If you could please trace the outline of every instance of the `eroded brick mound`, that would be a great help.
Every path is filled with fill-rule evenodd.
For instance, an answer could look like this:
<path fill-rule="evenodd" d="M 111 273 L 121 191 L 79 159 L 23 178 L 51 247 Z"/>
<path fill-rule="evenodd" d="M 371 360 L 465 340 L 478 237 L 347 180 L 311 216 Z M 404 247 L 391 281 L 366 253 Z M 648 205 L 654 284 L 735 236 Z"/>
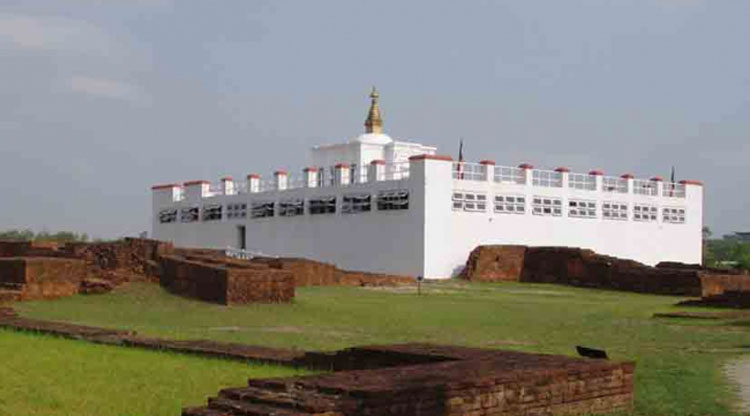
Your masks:
<path fill-rule="evenodd" d="M 515 281 L 539 283 L 552 283 L 595 288 L 603 288 L 646 293 L 689 296 L 699 296 L 701 291 L 701 276 L 705 273 L 692 267 L 669 268 L 664 266 L 658 268 L 650 267 L 638 262 L 598 254 L 585 248 L 500 246 L 479 246 L 469 256 L 463 276 L 469 280 L 484 281 Z"/>
<path fill-rule="evenodd" d="M 99 278 L 111 281 L 117 284 L 139 277 L 150 277 L 156 279 L 159 274 L 159 259 L 161 255 L 173 253 L 173 244 L 148 239 L 124 238 L 126 239 L 113 242 L 93 243 L 68 243 L 63 249 L 68 257 L 83 259 L 90 268 Z"/>
<path fill-rule="evenodd" d="M 240 263 L 230 259 L 225 262 L 215 258 L 210 261 L 206 261 L 173 255 L 163 255 L 160 260 L 161 264 L 160 284 L 169 291 L 185 296 L 216 303 L 225 304 L 241 304 L 253 302 L 266 302 L 273 303 L 290 302 L 294 296 L 294 276 L 288 271 L 274 269 L 267 267 L 258 267 Z"/>
<path fill-rule="evenodd" d="M 83 261 L 74 259 L 34 257 L 14 257 L 10 258 L 0 258 L 0 289 L 4 290 L 7 297 L 9 292 L 15 295 L 13 300 L 25 300 L 50 299 L 72 295 L 78 292 L 81 281 L 86 274 L 86 268 Z"/>
<path fill-rule="evenodd" d="M 621 363 L 538 354 L 422 344 L 405 344 L 390 346 L 358 347 L 331 354 L 332 366 L 349 370 L 314 376 L 253 380 L 249 380 L 247 386 L 220 390 L 218 397 L 209 398 L 207 407 L 184 409 L 183 416 L 282 415 L 500 415 L 534 415 L 583 414 L 630 410 L 633 397 L 633 363 Z"/>
<path fill-rule="evenodd" d="M 524 260 L 527 248 L 526 246 L 508 245 L 487 245 L 485 246 L 479 246 L 472 251 L 461 276 L 465 279 L 472 281 L 483 281 L 487 282 L 506 281 L 518 281 L 523 269 Z"/>

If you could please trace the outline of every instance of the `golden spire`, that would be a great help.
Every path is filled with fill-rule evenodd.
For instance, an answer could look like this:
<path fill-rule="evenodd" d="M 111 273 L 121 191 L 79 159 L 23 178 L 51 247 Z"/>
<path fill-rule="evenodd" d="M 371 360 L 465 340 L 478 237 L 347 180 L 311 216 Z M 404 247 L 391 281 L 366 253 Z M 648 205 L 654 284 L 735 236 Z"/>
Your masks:
<path fill-rule="evenodd" d="M 379 95 L 375 87 L 373 86 L 370 96 L 371 98 L 371 105 L 368 114 L 368 116 L 364 124 L 366 128 L 366 133 L 382 134 L 382 121 L 378 104 L 378 99 Z"/>

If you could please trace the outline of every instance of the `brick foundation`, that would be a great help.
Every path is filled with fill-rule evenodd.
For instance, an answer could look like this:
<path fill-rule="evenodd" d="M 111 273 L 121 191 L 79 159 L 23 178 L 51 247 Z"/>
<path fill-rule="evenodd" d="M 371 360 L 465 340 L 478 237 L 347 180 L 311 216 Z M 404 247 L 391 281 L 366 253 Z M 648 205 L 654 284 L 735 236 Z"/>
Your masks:
<path fill-rule="evenodd" d="M 37 332 L 99 343 L 165 350 L 246 361 L 257 361 L 330 370 L 334 373 L 301 377 L 249 380 L 247 386 L 224 389 L 208 401 L 208 406 L 183 410 L 183 416 L 225 416 L 244 415 L 267 416 L 426 415 L 472 416 L 477 415 L 566 415 L 627 411 L 632 408 L 634 363 L 630 362 L 615 362 L 551 355 L 425 344 L 409 344 L 356 347 L 330 353 L 297 351 L 201 340 L 167 340 L 140 336 L 133 332 L 16 317 L 12 310 L 0 308 L 0 327 Z"/>
<path fill-rule="evenodd" d="M 183 410 L 183 416 L 282 415 L 449 415 L 453 416 L 514 415 L 554 415 L 599 413 L 629 410 L 632 406 L 634 364 L 537 354 L 421 344 L 406 344 L 390 346 L 358 347 L 329 354 L 328 366 L 345 370 L 323 375 L 274 379 L 249 380 L 248 386 L 221 390 L 218 396 L 209 399 L 206 407 Z"/>
<path fill-rule="evenodd" d="M 8 292 L 15 292 L 15 300 L 26 300 L 49 299 L 73 295 L 78 292 L 81 281 L 86 274 L 85 264 L 81 260 L 58 258 L 17 257 L 0 258 L 0 288 Z"/>
<path fill-rule="evenodd" d="M 678 268 L 650 267 L 634 261 L 596 254 L 591 250 L 563 247 L 482 246 L 478 246 L 470 255 L 463 273 L 464 278 L 474 281 L 515 281 L 537 283 L 552 283 L 583 287 L 602 288 L 645 293 L 687 296 L 699 296 L 701 292 L 701 276 L 705 273 L 698 269 L 687 267 Z"/>
<path fill-rule="evenodd" d="M 160 284 L 171 292 L 185 296 L 226 305 L 233 304 L 242 304 L 252 302 L 271 302 L 275 303 L 292 301 L 294 295 L 294 277 L 290 272 L 266 267 L 253 267 L 252 265 L 238 264 L 234 261 L 218 262 L 199 261 L 173 255 L 163 255 L 160 260 L 161 266 Z"/>

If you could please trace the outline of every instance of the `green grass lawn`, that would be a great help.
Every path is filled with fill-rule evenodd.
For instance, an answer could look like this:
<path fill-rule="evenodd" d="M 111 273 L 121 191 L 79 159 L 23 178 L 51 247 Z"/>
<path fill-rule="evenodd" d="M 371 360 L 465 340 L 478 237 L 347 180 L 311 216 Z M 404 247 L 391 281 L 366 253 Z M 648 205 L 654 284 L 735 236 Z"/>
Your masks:
<path fill-rule="evenodd" d="M 177 416 L 182 407 L 205 404 L 206 397 L 216 394 L 221 387 L 245 385 L 247 378 L 271 377 L 291 375 L 300 372 L 289 368 L 256 364 L 251 365 L 230 361 L 112 346 L 99 345 L 48 336 L 0 330 L 0 416 L 65 416 L 69 415 L 126 416 Z"/>
<path fill-rule="evenodd" d="M 652 313 L 681 310 L 673 306 L 680 298 L 582 289 L 551 285 L 519 284 L 463 284 L 458 281 L 427 285 L 425 296 L 416 296 L 413 289 L 377 289 L 334 287 L 300 288 L 292 305 L 257 305 L 226 307 L 199 302 L 171 295 L 153 284 L 133 284 L 106 295 L 73 297 L 50 302 L 32 302 L 17 304 L 16 309 L 24 316 L 135 330 L 142 334 L 174 338 L 204 338 L 270 346 L 331 350 L 354 345 L 419 341 L 572 355 L 576 344 L 605 348 L 614 360 L 636 360 L 636 415 L 728 415 L 732 396 L 722 373 L 723 362 L 742 353 L 750 344 L 748 327 L 725 321 L 698 321 L 651 318 Z M 147 377 L 142 383 L 153 384 Z"/>

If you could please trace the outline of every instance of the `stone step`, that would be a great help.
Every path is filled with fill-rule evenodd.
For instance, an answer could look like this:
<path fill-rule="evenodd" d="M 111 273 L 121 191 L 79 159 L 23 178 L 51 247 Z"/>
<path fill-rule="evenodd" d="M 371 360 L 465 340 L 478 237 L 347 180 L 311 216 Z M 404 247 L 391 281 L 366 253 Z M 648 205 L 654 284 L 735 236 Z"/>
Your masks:
<path fill-rule="evenodd" d="M 286 391 L 272 390 L 250 386 L 249 387 L 231 388 L 224 389 L 219 392 L 219 397 L 227 399 L 249 403 L 273 405 L 279 407 L 313 413 L 328 412 L 340 409 L 344 402 L 337 396 L 331 395 L 315 391 L 298 390 Z"/>
<path fill-rule="evenodd" d="M 208 399 L 208 408 L 224 411 L 231 411 L 231 416 L 311 416 L 316 414 L 299 410 L 291 409 L 264 404 L 255 403 L 251 403 L 219 397 Z M 336 413 L 329 413 L 326 415 L 337 416 Z"/>

